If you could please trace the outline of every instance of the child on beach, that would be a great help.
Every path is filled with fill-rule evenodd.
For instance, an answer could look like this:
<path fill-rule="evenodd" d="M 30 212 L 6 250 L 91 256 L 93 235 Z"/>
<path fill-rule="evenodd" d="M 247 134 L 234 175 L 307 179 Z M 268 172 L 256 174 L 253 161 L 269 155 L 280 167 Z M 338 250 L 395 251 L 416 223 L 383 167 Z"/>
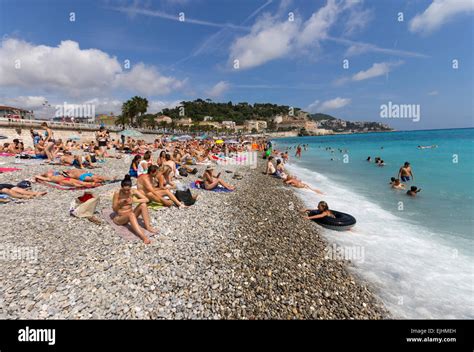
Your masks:
<path fill-rule="evenodd" d="M 330 217 L 334 218 L 335 217 L 333 213 L 329 210 L 328 204 L 324 201 L 320 201 L 317 208 L 318 214 L 312 215 L 308 215 L 304 217 L 305 219 L 310 220 L 322 218 L 326 217 Z M 314 210 L 310 209 L 305 209 L 300 212 L 305 213 L 315 212 Z"/>
<path fill-rule="evenodd" d="M 405 189 L 405 185 L 401 183 L 399 179 L 395 179 L 393 182 L 391 187 L 394 189 L 398 189 L 401 190 Z"/>
<path fill-rule="evenodd" d="M 415 197 L 417 194 L 417 193 L 421 192 L 421 189 L 419 189 L 415 186 L 411 186 L 410 190 L 408 190 L 406 194 L 409 196 Z"/>
<path fill-rule="evenodd" d="M 268 159 L 267 163 L 266 168 L 265 174 L 268 175 L 275 175 L 276 171 L 275 166 L 273 164 L 273 156 L 270 156 Z"/>

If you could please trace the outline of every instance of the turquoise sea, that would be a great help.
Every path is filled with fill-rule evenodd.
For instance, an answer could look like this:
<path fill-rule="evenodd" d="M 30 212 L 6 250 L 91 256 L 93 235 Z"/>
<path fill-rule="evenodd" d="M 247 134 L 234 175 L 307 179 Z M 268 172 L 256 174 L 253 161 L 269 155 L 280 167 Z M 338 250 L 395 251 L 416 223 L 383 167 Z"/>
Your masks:
<path fill-rule="evenodd" d="M 437 130 L 287 138 L 274 140 L 275 149 L 286 151 L 289 146 L 290 162 L 288 169 L 304 181 L 326 193 L 322 196 L 306 190 L 297 190 L 308 206 L 315 207 L 319 200 L 326 200 L 331 208 L 355 215 L 358 222 L 352 232 L 322 231 L 329 240 L 342 248 L 356 246 L 364 249 L 364 258 L 354 263 L 354 272 L 374 284 L 380 297 L 395 316 L 402 318 L 474 318 L 474 129 L 455 129 L 451 130 Z M 396 177 L 399 169 L 406 160 L 411 163 L 415 178 L 407 186 L 415 185 L 423 190 L 414 198 L 408 197 L 405 191 L 392 190 L 389 185 L 390 177 Z M 299 144 L 308 144 L 307 151 L 303 150 L 301 159 L 294 158 L 295 148 Z M 376 156 L 385 160 L 386 167 L 377 167 L 373 161 Z M 418 145 L 438 147 L 419 150 Z M 365 161 L 369 155 L 373 162 Z"/>

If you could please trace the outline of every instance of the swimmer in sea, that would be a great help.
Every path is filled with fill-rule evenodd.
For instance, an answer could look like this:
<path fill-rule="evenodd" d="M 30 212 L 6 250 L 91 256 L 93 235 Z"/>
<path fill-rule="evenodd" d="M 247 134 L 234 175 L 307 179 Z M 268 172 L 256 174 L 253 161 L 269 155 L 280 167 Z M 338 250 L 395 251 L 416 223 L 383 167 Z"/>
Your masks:
<path fill-rule="evenodd" d="M 405 162 L 403 166 L 400 169 L 398 174 L 398 178 L 401 179 L 402 182 L 407 182 L 411 179 L 415 180 L 414 179 L 413 171 L 412 170 L 409 162 Z"/>

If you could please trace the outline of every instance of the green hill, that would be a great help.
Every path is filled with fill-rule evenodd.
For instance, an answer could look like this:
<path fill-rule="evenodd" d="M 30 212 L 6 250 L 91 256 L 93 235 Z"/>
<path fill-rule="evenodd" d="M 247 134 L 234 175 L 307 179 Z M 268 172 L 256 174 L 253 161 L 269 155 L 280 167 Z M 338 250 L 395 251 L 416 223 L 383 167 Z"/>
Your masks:
<path fill-rule="evenodd" d="M 321 113 L 310 114 L 310 118 L 315 121 L 330 120 L 335 120 L 336 118 L 330 115 L 325 114 Z"/>

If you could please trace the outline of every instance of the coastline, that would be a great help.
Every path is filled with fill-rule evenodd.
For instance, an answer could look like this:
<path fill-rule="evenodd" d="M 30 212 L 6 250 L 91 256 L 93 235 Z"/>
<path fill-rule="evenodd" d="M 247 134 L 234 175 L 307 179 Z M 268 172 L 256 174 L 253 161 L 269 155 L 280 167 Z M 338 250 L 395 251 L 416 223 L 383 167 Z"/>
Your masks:
<path fill-rule="evenodd" d="M 62 191 L 35 184 L 32 188 L 50 192 L 45 197 L 16 204 L 2 204 L 2 226 L 0 230 L 0 243 L 4 246 L 37 247 L 38 260 L 31 262 L 23 260 L 0 260 L 0 273 L 5 280 L 0 290 L 0 318 L 7 319 L 284 319 L 376 319 L 389 318 L 389 314 L 364 283 L 360 282 L 349 273 L 345 261 L 324 260 L 324 250 L 329 244 L 320 236 L 316 224 L 304 220 L 297 211 L 304 206 L 292 190 L 283 186 L 280 181 L 261 174 L 262 164 L 256 170 L 235 166 L 218 166 L 216 171 L 238 170 L 245 178 L 233 181 L 231 173 L 222 173 L 226 180 L 238 187 L 236 192 L 223 194 L 198 190 L 199 202 L 187 209 L 162 209 L 150 214 L 160 232 L 148 246 L 138 242 L 124 242 L 105 221 L 101 226 L 70 216 L 68 211 L 70 202 L 84 191 Z M 2 162 L 22 168 L 19 172 L 0 174 L 0 182 L 20 181 L 50 168 L 46 165 L 17 166 L 12 158 L 2 158 Z M 109 159 L 99 173 L 122 177 L 128 161 Z M 98 210 L 111 207 L 110 195 L 119 186 L 112 184 L 93 190 L 102 197 Z M 190 182 L 195 177 L 188 177 L 185 181 Z M 200 175 L 204 166 L 198 166 Z"/>

